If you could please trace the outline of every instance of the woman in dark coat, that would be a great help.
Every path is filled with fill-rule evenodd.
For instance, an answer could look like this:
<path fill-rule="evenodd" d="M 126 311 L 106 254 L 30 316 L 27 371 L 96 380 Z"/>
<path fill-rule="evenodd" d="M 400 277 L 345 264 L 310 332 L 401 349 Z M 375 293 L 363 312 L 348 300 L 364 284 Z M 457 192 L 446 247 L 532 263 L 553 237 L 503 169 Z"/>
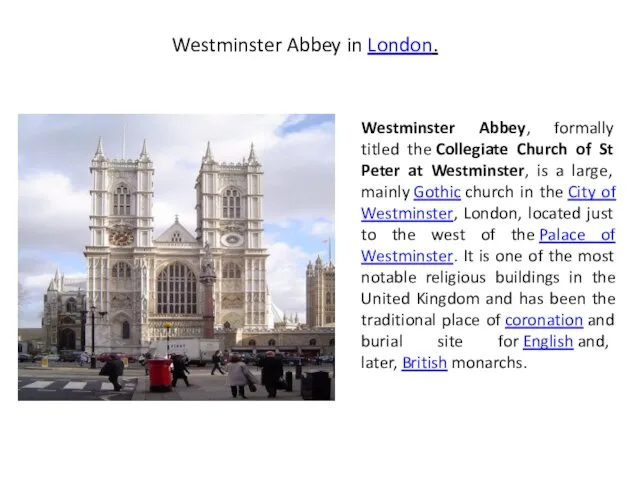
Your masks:
<path fill-rule="evenodd" d="M 276 398 L 277 387 L 280 380 L 284 375 L 282 362 L 280 358 L 276 357 L 274 351 L 268 351 L 262 363 L 262 383 L 265 387 L 268 393 L 268 398 Z"/>

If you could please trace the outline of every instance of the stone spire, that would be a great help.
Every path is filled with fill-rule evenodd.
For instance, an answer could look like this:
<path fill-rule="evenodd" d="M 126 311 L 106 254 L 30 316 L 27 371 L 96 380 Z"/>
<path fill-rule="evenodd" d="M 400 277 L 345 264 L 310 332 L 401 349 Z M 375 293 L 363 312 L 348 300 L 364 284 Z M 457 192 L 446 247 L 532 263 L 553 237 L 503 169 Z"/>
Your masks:
<path fill-rule="evenodd" d="M 206 151 L 204 156 L 202 159 L 203 163 L 209 163 L 214 161 L 213 156 L 211 150 L 210 141 L 208 141 Z"/>
<path fill-rule="evenodd" d="M 102 137 L 99 137 L 99 139 L 96 151 L 94 157 L 96 159 L 104 159 L 104 153 L 103 146 Z"/>
<path fill-rule="evenodd" d="M 147 150 L 147 146 L 146 139 L 144 139 L 141 153 L 139 158 L 142 160 L 148 160 L 149 158 L 149 156 Z"/>
<path fill-rule="evenodd" d="M 251 164 L 256 164 L 257 162 L 257 157 L 254 150 L 254 146 L 253 141 L 251 144 L 250 151 L 248 159 L 248 163 Z"/>

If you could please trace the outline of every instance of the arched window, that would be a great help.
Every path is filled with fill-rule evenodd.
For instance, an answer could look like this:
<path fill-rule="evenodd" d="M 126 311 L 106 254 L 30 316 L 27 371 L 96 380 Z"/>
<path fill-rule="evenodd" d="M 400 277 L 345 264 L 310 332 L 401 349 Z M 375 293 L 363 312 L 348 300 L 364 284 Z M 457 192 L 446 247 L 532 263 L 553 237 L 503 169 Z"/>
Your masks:
<path fill-rule="evenodd" d="M 174 232 L 172 235 L 171 242 L 174 243 L 180 243 L 183 241 L 179 232 Z"/>
<path fill-rule="evenodd" d="M 254 339 L 250 339 L 252 340 L 249 340 L 248 345 L 251 346 L 256 346 L 256 341 Z"/>
<path fill-rule="evenodd" d="M 125 339 L 129 339 L 130 337 L 130 325 L 128 321 L 124 321 L 122 325 L 122 338 Z"/>
<path fill-rule="evenodd" d="M 331 304 L 331 293 L 332 292 L 328 291 L 326 293 L 326 303 L 327 305 Z"/>
<path fill-rule="evenodd" d="M 317 340 L 313 338 L 309 340 L 309 345 L 312 346 L 316 346 L 317 342 Z"/>
<path fill-rule="evenodd" d="M 237 189 L 233 188 L 228 188 L 223 194 L 223 218 L 240 218 L 240 195 Z"/>
<path fill-rule="evenodd" d="M 335 339 L 331 339 L 329 343 L 330 346 L 334 346 L 335 344 Z"/>
<path fill-rule="evenodd" d="M 168 266 L 160 272 L 157 278 L 157 313 L 162 314 L 196 314 L 196 295 L 197 279 L 191 270 L 185 265 L 179 263 L 175 263 Z"/>
<path fill-rule="evenodd" d="M 124 262 L 117 262 L 112 268 L 112 278 L 124 279 L 125 278 L 131 278 L 131 269 L 130 265 Z"/>
<path fill-rule="evenodd" d="M 225 264 L 223 268 L 222 277 L 226 279 L 241 279 L 241 268 L 236 264 L 231 262 L 226 264 Z"/>
<path fill-rule="evenodd" d="M 66 303 L 66 311 L 69 312 L 76 312 L 77 306 L 76 300 L 73 298 L 69 298 Z"/>
<path fill-rule="evenodd" d="M 276 341 L 274 339 L 270 339 L 268 342 L 268 346 L 274 346 L 276 345 Z"/>
<path fill-rule="evenodd" d="M 114 191 L 113 196 L 113 215 L 123 216 L 127 216 L 131 215 L 131 195 L 127 187 L 121 186 Z"/>

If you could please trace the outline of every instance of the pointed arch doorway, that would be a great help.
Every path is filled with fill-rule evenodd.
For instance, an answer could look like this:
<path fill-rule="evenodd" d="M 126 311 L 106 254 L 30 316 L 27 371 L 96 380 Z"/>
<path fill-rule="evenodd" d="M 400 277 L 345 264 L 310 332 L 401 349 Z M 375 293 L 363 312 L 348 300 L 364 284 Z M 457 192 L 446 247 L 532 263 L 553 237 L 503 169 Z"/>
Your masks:
<path fill-rule="evenodd" d="M 58 351 L 65 350 L 76 350 L 76 335 L 75 331 L 69 328 L 63 328 L 59 331 L 58 338 Z"/>

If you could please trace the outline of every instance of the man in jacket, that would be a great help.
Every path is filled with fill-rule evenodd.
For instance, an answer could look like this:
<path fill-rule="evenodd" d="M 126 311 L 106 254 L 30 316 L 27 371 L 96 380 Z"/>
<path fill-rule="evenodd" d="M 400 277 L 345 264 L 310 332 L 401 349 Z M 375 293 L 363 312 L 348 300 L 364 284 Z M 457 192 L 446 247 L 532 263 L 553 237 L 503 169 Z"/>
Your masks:
<path fill-rule="evenodd" d="M 178 379 L 183 379 L 188 388 L 190 385 L 186 373 L 190 373 L 186 365 L 184 356 L 179 355 L 173 356 L 173 379 L 172 384 L 174 388 L 177 384 Z"/>
<path fill-rule="evenodd" d="M 221 360 L 220 351 L 218 350 L 213 354 L 212 359 L 212 363 L 213 367 L 211 371 L 211 375 L 214 375 L 216 369 L 222 374 L 224 374 L 220 367 Z"/>
<path fill-rule="evenodd" d="M 107 376 L 109 380 L 114 386 L 114 391 L 120 391 L 123 387 L 117 382 L 118 377 L 124 375 L 124 362 L 119 358 L 110 358 L 105 364 L 100 371 L 100 375 Z"/>
<path fill-rule="evenodd" d="M 281 359 L 275 356 L 275 352 L 269 351 L 262 362 L 262 383 L 265 387 L 268 393 L 268 398 L 276 398 L 277 388 L 279 383 L 284 374 L 283 371 L 283 365 Z"/>

